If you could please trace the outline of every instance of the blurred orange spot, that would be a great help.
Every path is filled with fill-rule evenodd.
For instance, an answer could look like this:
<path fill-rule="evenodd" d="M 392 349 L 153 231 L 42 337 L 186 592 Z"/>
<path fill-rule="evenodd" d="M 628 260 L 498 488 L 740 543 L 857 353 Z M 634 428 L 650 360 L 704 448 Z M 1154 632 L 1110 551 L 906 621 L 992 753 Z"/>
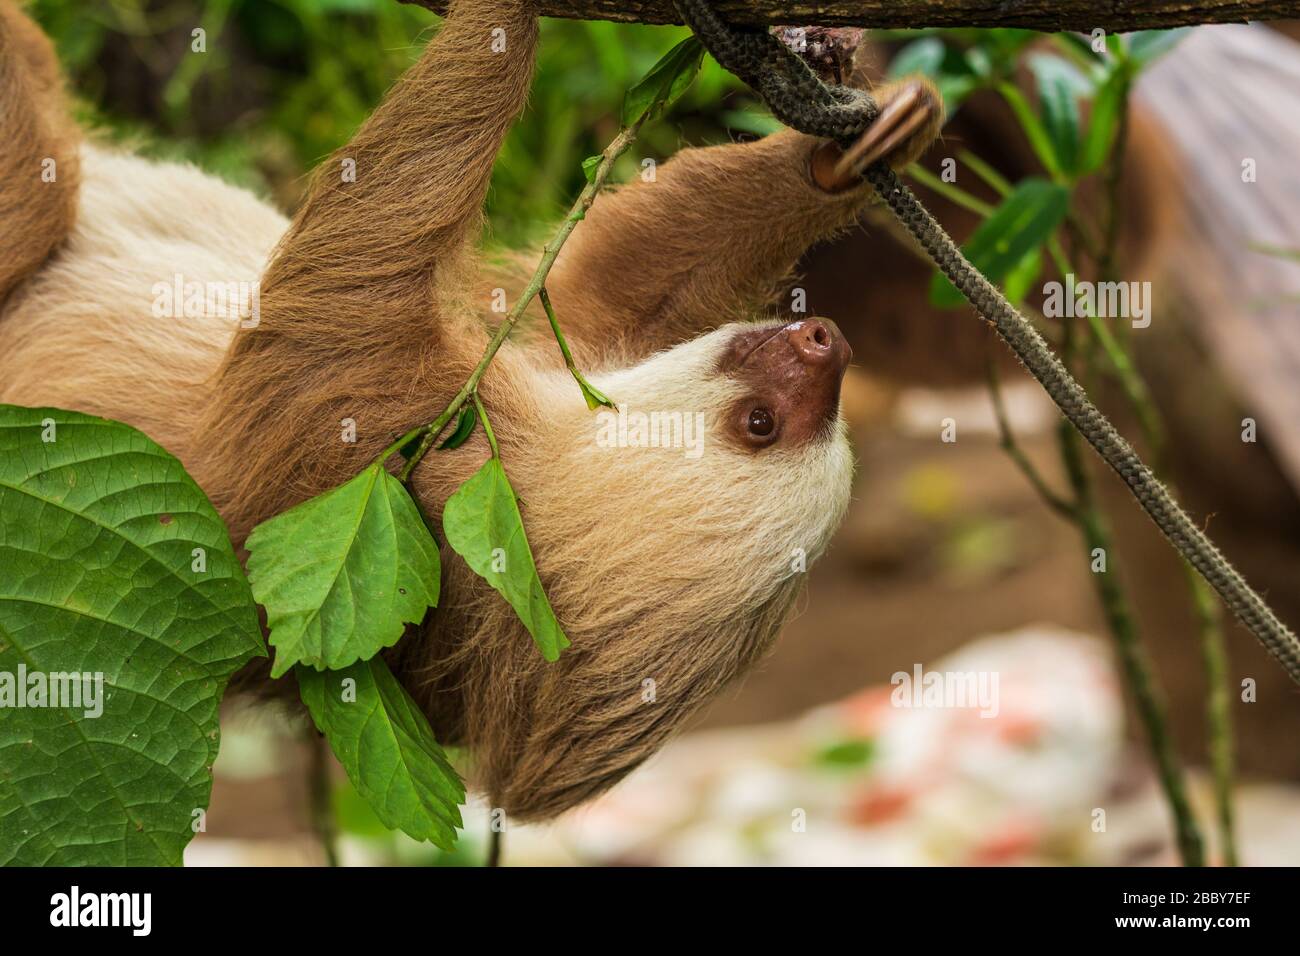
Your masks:
<path fill-rule="evenodd" d="M 856 825 L 866 826 L 878 824 L 899 818 L 905 813 L 913 798 L 913 793 L 907 790 L 875 788 L 865 793 L 851 804 L 849 810 L 849 818 Z"/>
<path fill-rule="evenodd" d="M 985 842 L 974 847 L 970 852 L 966 865 L 979 866 L 1004 865 L 1015 862 L 1033 851 L 1038 845 L 1038 835 L 1033 831 L 1025 827 L 1013 824 Z"/>

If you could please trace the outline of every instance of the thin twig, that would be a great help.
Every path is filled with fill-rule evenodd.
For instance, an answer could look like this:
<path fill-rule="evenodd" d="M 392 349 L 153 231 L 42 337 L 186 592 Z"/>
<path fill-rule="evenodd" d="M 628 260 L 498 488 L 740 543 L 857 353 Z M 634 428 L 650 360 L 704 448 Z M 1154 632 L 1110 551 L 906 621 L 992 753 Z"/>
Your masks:
<path fill-rule="evenodd" d="M 485 371 L 527 307 L 543 287 L 561 249 L 579 222 L 584 218 L 610 174 L 614 163 L 633 143 L 644 120 L 644 116 L 621 131 L 604 150 L 593 175 L 572 205 L 568 213 L 546 245 L 533 275 L 516 302 L 499 325 L 474 370 L 446 409 L 431 423 L 414 428 L 396 441 L 384 454 L 385 458 L 417 438 L 421 441 L 398 475 L 403 484 L 408 481 L 411 474 L 446 426 L 475 391 Z"/>
<path fill-rule="evenodd" d="M 990 396 L 999 430 L 1001 447 L 1023 473 L 1043 501 L 1061 516 L 1072 523 L 1078 525 L 1077 505 L 1052 490 L 1042 475 L 1029 459 L 1016 440 L 1006 412 L 996 367 L 990 355 L 986 361 L 986 374 Z"/>
<path fill-rule="evenodd" d="M 1118 568 L 1110 535 L 1092 494 L 1091 482 L 1079 452 L 1079 436 L 1068 424 L 1060 430 L 1060 439 L 1074 491 L 1080 500 L 1081 529 L 1089 556 L 1100 550 L 1107 562 L 1106 571 L 1094 574 L 1098 594 L 1109 628 L 1114 636 L 1126 682 L 1134 697 L 1156 763 L 1159 778 L 1174 819 L 1176 840 L 1184 866 L 1204 866 L 1202 839 L 1187 797 L 1184 777 L 1168 727 L 1164 700 L 1154 677 L 1149 658 L 1139 637 L 1127 597 L 1118 579 Z"/>
<path fill-rule="evenodd" d="M 323 735 L 309 725 L 307 730 L 308 763 L 307 778 L 312 825 L 319 840 L 328 866 L 333 867 L 339 866 L 337 847 L 337 835 L 331 799 L 328 746 Z"/>
<path fill-rule="evenodd" d="M 1198 629 L 1207 684 L 1206 716 L 1209 741 L 1208 746 L 1214 785 L 1218 832 L 1223 865 L 1233 867 L 1239 864 L 1235 835 L 1234 786 L 1234 742 L 1230 706 L 1231 698 L 1227 673 L 1227 657 L 1220 609 L 1213 593 L 1185 560 L 1183 565 L 1193 597 L 1193 606 L 1198 618 Z"/>
<path fill-rule="evenodd" d="M 1106 202 L 1100 253 L 1097 262 L 1099 274 L 1104 278 L 1110 277 L 1115 271 L 1119 232 L 1121 223 L 1120 206 L 1120 194 L 1123 178 L 1123 165 L 1127 149 L 1130 121 L 1131 75 L 1126 58 L 1115 68 L 1124 71 L 1119 96 L 1116 134 L 1104 173 L 1104 186 Z"/>
<path fill-rule="evenodd" d="M 1079 527 L 1089 557 L 1100 548 L 1108 563 L 1106 571 L 1094 574 L 1103 614 L 1117 646 L 1126 683 L 1134 697 L 1157 766 L 1159 778 L 1174 820 L 1176 839 L 1184 866 L 1203 866 L 1202 839 L 1186 794 L 1185 784 L 1170 733 L 1163 700 L 1136 627 L 1127 596 L 1117 577 L 1110 535 L 1094 497 L 1081 450 L 1079 433 L 1064 419 L 1058 432 L 1058 444 L 1073 496 L 1073 503 L 1053 492 L 1016 443 L 1009 428 L 994 367 L 990 361 L 988 368 L 990 389 L 1005 450 L 1048 505 Z M 1093 336 L 1092 346 L 1101 345 L 1115 369 L 1132 370 L 1126 354 L 1111 337 L 1100 334 Z M 1062 361 L 1070 364 L 1076 353 L 1076 333 L 1073 320 L 1068 317 L 1063 319 Z M 1063 279 L 1069 267 L 1059 246 L 1054 239 L 1052 253 Z M 1144 384 L 1133 374 L 1131 395 L 1146 396 Z M 1108 329 L 1088 315 L 1091 329 L 1105 333 Z"/>
<path fill-rule="evenodd" d="M 1182 773 L 1168 729 L 1165 710 L 1149 661 L 1140 641 L 1127 598 L 1113 567 L 1097 575 L 1097 588 L 1104 615 L 1118 647 L 1126 682 L 1138 703 L 1138 710 L 1157 764 L 1161 782 L 1175 822 L 1176 838 L 1184 865 L 1203 865 L 1203 853 L 1200 833 L 1188 802 Z M 1008 422 L 995 367 L 990 360 L 986 369 L 1003 448 L 1047 505 L 1079 528 L 1090 556 L 1098 548 L 1111 560 L 1111 539 L 1092 494 L 1091 483 L 1080 450 L 1080 436 L 1066 420 L 1057 437 L 1074 498 L 1072 502 L 1053 491 L 1016 442 Z M 1145 386 L 1128 357 L 1103 323 L 1089 312 L 1087 318 L 1094 333 L 1093 344 L 1100 344 L 1129 397 L 1138 407 L 1150 407 Z M 988 165 L 967 155 L 963 160 L 991 187 L 1003 194 L 1011 187 Z M 1075 353 L 1074 323 L 1067 317 L 1063 322 L 1063 359 L 1068 365 Z M 1062 277 L 1073 271 L 1058 242 L 1053 237 L 1048 249 Z M 950 184 L 943 184 L 951 191 L 963 192 Z M 1156 435 L 1164 434 L 1157 424 L 1153 429 Z M 972 203 L 959 203 L 972 209 Z"/>

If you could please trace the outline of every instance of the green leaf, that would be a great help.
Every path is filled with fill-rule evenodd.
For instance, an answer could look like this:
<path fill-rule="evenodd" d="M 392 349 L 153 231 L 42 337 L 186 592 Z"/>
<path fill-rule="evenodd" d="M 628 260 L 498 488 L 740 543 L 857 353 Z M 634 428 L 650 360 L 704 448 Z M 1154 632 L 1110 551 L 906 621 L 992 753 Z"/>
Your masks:
<path fill-rule="evenodd" d="M 1068 210 L 1069 192 L 1065 187 L 1036 178 L 1029 178 L 1020 182 L 1016 188 L 976 230 L 962 247 L 965 255 L 991 282 L 1002 283 L 1016 267 L 1028 269 L 1023 260 L 1047 241 Z M 942 307 L 957 307 L 966 301 L 945 276 L 937 273 L 932 280 L 929 292 L 931 302 Z"/>
<path fill-rule="evenodd" d="M 407 442 L 398 450 L 402 458 L 409 461 L 418 451 L 423 441 L 425 435 L 421 432 Z"/>
<path fill-rule="evenodd" d="M 891 61 L 888 70 L 888 77 L 899 78 L 916 72 L 932 77 L 939 76 L 949 49 L 941 38 L 927 35 L 902 47 Z"/>
<path fill-rule="evenodd" d="M 1011 65 L 1025 47 L 1041 38 L 1041 34 L 1034 30 L 1019 28 L 995 28 L 993 29 L 974 29 L 969 32 L 977 39 L 977 43 L 989 50 L 990 55 L 995 62 L 1000 64 Z"/>
<path fill-rule="evenodd" d="M 1263 242 L 1250 242 L 1249 247 L 1252 251 L 1293 261 L 1300 262 L 1300 249 L 1294 249 Z"/>
<path fill-rule="evenodd" d="M 1090 84 L 1071 64 L 1059 57 L 1039 54 L 1029 58 L 1029 65 L 1036 81 L 1043 123 L 1052 145 L 1058 168 L 1066 172 L 1072 172 L 1076 166 L 1079 149 L 1080 116 L 1077 97 L 1089 92 Z"/>
<path fill-rule="evenodd" d="M 603 406 L 617 411 L 617 405 L 602 392 L 586 380 L 584 376 L 575 369 L 571 369 L 572 375 L 579 386 L 587 406 L 589 410 L 594 410 L 599 407 Z"/>
<path fill-rule="evenodd" d="M 1190 33 L 1191 27 L 1182 27 L 1173 29 L 1136 31 L 1128 35 L 1129 54 L 1139 67 L 1144 67 L 1169 51 Z"/>
<path fill-rule="evenodd" d="M 595 182 L 596 172 L 603 158 L 601 155 L 597 154 L 589 157 L 583 161 L 582 167 L 585 178 L 588 183 Z"/>
<path fill-rule="evenodd" d="M 725 126 L 730 129 L 760 137 L 766 136 L 784 129 L 784 125 L 768 113 L 755 108 L 722 111 L 719 117 Z"/>
<path fill-rule="evenodd" d="M 456 829 L 463 825 L 458 807 L 465 799 L 465 787 L 437 742 L 428 721 L 379 656 L 340 670 L 319 671 L 299 665 L 295 670 L 301 695 L 317 728 L 324 734 L 352 783 L 386 826 L 401 830 L 417 840 L 427 840 L 446 850 L 456 842 Z"/>
<path fill-rule="evenodd" d="M 136 429 L 120 423 L 71 412 L 0 405 L 0 864 L 79 866 L 180 864 L 198 811 L 207 807 L 219 741 L 218 708 L 229 678 L 247 661 L 266 654 L 251 594 L 220 517 L 178 461 Z M 18 706 L 17 691 L 29 705 L 33 682 L 60 689 L 60 706 Z M 100 675 L 101 680 L 66 682 L 60 675 Z"/>
<path fill-rule="evenodd" d="M 1053 140 L 1018 88 L 1007 82 L 998 83 L 998 89 L 1011 107 L 1031 146 L 1046 170 L 1055 177 L 1060 175 L 1062 170 L 1058 162 Z"/>
<path fill-rule="evenodd" d="M 466 404 L 461 410 L 455 431 L 439 445 L 439 450 L 453 450 L 461 446 L 470 436 L 473 432 L 477 421 L 477 412 L 473 404 Z"/>
<path fill-rule="evenodd" d="M 665 112 L 689 87 L 699 70 L 705 49 L 696 37 L 691 36 L 677 44 L 656 63 L 651 69 L 625 96 L 621 120 L 625 127 L 630 126 L 643 117 L 648 121 Z"/>
<path fill-rule="evenodd" d="M 1102 56 L 1092 49 L 1091 39 L 1081 34 L 1066 32 L 1052 34 L 1052 40 L 1064 49 L 1068 49 L 1078 62 L 1094 64 L 1102 63 Z"/>
<path fill-rule="evenodd" d="M 815 762 L 827 767 L 856 769 L 866 766 L 872 759 L 875 753 L 875 742 L 867 738 L 857 738 L 843 741 L 827 746 L 817 753 L 814 758 Z"/>
<path fill-rule="evenodd" d="M 443 530 L 448 542 L 473 570 L 506 598 L 527 628 L 547 661 L 555 661 L 569 642 L 553 612 L 537 574 L 515 495 L 500 460 L 493 456 L 448 499 L 443 512 Z"/>
<path fill-rule="evenodd" d="M 1036 247 L 1018 263 L 1009 270 L 1003 282 L 1003 291 L 1011 305 L 1019 306 L 1038 279 L 1042 268 L 1042 250 Z"/>
<path fill-rule="evenodd" d="M 1109 154 L 1116 135 L 1121 105 L 1127 89 L 1127 76 L 1122 68 L 1111 72 L 1096 94 L 1086 136 L 1083 143 L 1078 171 L 1085 175 L 1095 171 L 1103 165 Z"/>
<path fill-rule="evenodd" d="M 1035 53 L 1028 58 L 1029 68 L 1036 81 L 1040 83 L 1045 79 L 1053 83 L 1059 83 L 1069 90 L 1076 99 L 1089 96 L 1093 93 L 1094 80 L 1076 64 L 1070 60 L 1055 53 Z M 1088 72 L 1102 72 L 1100 68 L 1095 67 Z"/>
<path fill-rule="evenodd" d="M 338 669 L 368 658 L 401 638 L 405 622 L 418 623 L 438 599 L 440 566 L 437 548 L 417 508 L 401 483 L 377 462 L 346 483 L 258 525 L 247 540 L 249 577 L 256 600 L 266 608 L 271 643 L 276 649 L 272 677 L 279 677 L 299 662 L 321 669 Z"/>

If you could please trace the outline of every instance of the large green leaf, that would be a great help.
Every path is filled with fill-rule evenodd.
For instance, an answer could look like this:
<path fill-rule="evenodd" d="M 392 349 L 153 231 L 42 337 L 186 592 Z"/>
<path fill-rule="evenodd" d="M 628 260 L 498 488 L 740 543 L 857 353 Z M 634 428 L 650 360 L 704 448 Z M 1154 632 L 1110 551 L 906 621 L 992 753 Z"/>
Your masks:
<path fill-rule="evenodd" d="M 992 214 L 980 224 L 962 248 L 965 255 L 991 282 L 1002 283 L 1014 269 L 1017 279 L 1024 279 L 1022 269 L 1033 268 L 1025 260 L 1046 241 L 1065 216 L 1068 208 L 1069 192 L 1065 187 L 1036 178 L 1028 178 L 1021 181 Z M 937 273 L 932 280 L 929 292 L 931 301 L 938 306 L 957 307 L 966 301 L 945 276 Z"/>
<path fill-rule="evenodd" d="M 443 510 L 443 530 L 447 541 L 466 561 L 468 565 L 506 598 L 532 635 L 546 660 L 554 662 L 569 643 L 553 612 L 537 574 L 515 495 L 500 460 L 492 457 L 450 497 Z"/>
<path fill-rule="evenodd" d="M 623 126 L 630 126 L 644 116 L 648 121 L 665 112 L 689 87 L 700 69 L 704 48 L 697 38 L 691 36 L 677 44 L 656 63 L 651 69 L 626 95 L 622 112 Z"/>
<path fill-rule="evenodd" d="M 271 644 L 277 649 L 272 676 L 279 677 L 299 662 L 321 669 L 338 669 L 367 658 L 400 640 L 406 622 L 418 623 L 438 599 L 440 566 L 437 548 L 414 502 L 398 480 L 377 462 L 346 483 L 258 525 L 247 540 L 249 577 L 256 600 L 266 608 Z"/>
<path fill-rule="evenodd" d="M 324 734 L 351 781 L 386 827 L 400 829 L 417 840 L 428 840 L 444 849 L 451 849 L 462 822 L 458 807 L 465 799 L 464 786 L 437 743 L 425 717 L 379 656 L 339 671 L 319 671 L 299 665 L 295 672 L 303 699 L 318 729 Z"/>
<path fill-rule="evenodd" d="M 218 707 L 230 676 L 251 658 L 266 655 L 251 594 L 220 517 L 178 461 L 133 427 L 72 412 L 0 406 L 0 779 L 0 863 L 31 865 L 177 865 L 211 794 L 211 769 L 219 746 Z M 41 681 L 60 688 L 59 706 L 18 706 L 17 690 L 25 705 Z M 97 682 L 65 681 L 60 675 L 103 675 L 95 704 L 84 695 Z M 66 694 L 82 691 L 80 705 Z"/>

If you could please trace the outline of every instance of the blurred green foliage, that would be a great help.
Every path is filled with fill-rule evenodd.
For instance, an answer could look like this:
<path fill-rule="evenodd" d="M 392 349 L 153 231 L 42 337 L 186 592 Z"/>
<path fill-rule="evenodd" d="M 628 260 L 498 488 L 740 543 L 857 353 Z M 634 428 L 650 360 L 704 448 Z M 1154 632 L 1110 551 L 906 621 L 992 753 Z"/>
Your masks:
<path fill-rule="evenodd" d="M 423 8 L 390 0 L 100 0 L 35 0 L 31 12 L 55 41 L 78 98 L 81 117 L 150 156 L 185 159 L 291 207 L 299 195 L 305 173 L 348 138 L 436 30 L 440 19 Z M 582 159 L 602 149 L 617 131 L 623 95 L 668 49 L 688 35 L 686 29 L 545 19 L 536 80 L 529 107 L 498 157 L 489 203 L 494 239 L 511 244 L 538 241 L 583 185 Z M 682 142 L 717 142 L 738 134 L 767 132 L 774 124 L 737 82 L 707 57 L 699 77 L 665 122 L 653 123 L 615 173 L 629 178 L 643 157 L 667 158 Z M 193 52 L 192 30 L 203 28 L 206 52 Z"/>

